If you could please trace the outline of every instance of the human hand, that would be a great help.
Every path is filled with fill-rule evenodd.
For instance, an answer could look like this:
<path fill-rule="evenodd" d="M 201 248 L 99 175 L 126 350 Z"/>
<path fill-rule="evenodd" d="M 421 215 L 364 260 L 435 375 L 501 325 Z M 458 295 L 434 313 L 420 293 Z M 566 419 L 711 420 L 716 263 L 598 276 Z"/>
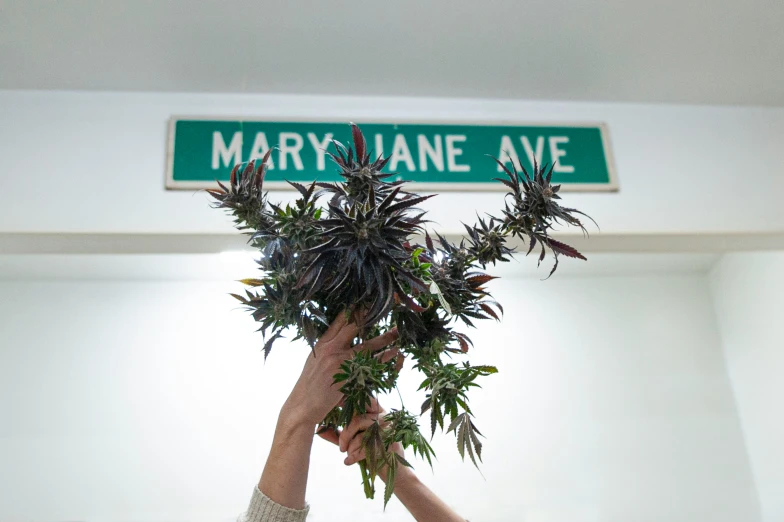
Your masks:
<path fill-rule="evenodd" d="M 406 465 L 398 465 L 395 470 L 393 482 L 394 494 L 417 521 L 440 522 L 466 522 L 460 516 L 422 483 L 418 479 L 411 468 Z M 377 420 L 383 429 L 387 423 L 385 419 L 386 412 L 381 408 L 376 399 L 373 399 L 370 406 L 364 415 L 355 416 L 342 432 L 334 429 L 325 430 L 319 433 L 322 438 L 339 446 L 340 450 L 347 453 L 344 463 L 348 466 L 366 459 L 362 442 L 365 431 Z M 402 446 L 398 441 L 389 446 L 390 451 L 404 458 L 404 454 Z M 378 475 L 389 487 L 387 469 L 384 465 L 378 471 Z"/>
<path fill-rule="evenodd" d="M 387 424 L 385 419 L 386 412 L 374 397 L 365 414 L 355 416 L 349 424 L 342 431 L 330 430 L 325 430 L 319 433 L 322 438 L 338 446 L 341 451 L 347 454 L 344 460 L 345 465 L 350 466 L 365 459 L 365 452 L 362 444 L 364 432 L 377 420 L 383 429 Z M 404 451 L 402 446 L 398 441 L 389 446 L 390 451 L 404 457 Z M 400 466 L 397 472 L 396 483 L 412 471 L 404 466 Z M 379 477 L 386 482 L 386 468 L 379 469 Z"/>
<path fill-rule="evenodd" d="M 281 412 L 281 419 L 297 424 L 309 424 L 313 427 L 322 421 L 327 414 L 343 399 L 338 385 L 334 384 L 334 375 L 339 373 L 340 365 L 355 352 L 364 350 L 374 353 L 386 347 L 398 338 L 397 330 L 393 329 L 379 336 L 352 347 L 351 343 L 358 333 L 357 323 L 349 321 L 346 313 L 340 313 L 314 347 L 313 354 L 309 354 L 301 374 Z M 397 348 L 384 353 L 384 359 L 389 359 L 397 355 Z"/>

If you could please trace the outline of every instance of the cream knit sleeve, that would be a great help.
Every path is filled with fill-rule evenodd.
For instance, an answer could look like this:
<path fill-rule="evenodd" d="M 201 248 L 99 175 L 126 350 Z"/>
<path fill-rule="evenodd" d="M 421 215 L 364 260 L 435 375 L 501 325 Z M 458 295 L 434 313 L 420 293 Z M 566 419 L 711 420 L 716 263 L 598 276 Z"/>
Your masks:
<path fill-rule="evenodd" d="M 307 505 L 304 509 L 299 510 L 288 508 L 276 503 L 255 487 L 252 496 L 248 511 L 238 518 L 238 522 L 305 522 L 309 509 Z"/>

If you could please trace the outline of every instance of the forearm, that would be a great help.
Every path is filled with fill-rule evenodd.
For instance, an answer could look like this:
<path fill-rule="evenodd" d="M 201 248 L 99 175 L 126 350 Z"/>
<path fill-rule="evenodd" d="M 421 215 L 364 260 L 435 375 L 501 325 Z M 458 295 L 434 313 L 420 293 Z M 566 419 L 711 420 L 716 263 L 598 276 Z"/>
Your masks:
<path fill-rule="evenodd" d="M 395 482 L 394 494 L 418 522 L 465 522 L 465 519 L 461 517 L 423 484 L 409 468 L 398 470 Z"/>
<path fill-rule="evenodd" d="M 284 406 L 279 417 L 271 449 L 259 483 L 259 489 L 269 498 L 280 505 L 295 509 L 303 509 L 305 505 L 305 495 L 309 466 L 309 462 L 315 426 L 301 421 Z"/>

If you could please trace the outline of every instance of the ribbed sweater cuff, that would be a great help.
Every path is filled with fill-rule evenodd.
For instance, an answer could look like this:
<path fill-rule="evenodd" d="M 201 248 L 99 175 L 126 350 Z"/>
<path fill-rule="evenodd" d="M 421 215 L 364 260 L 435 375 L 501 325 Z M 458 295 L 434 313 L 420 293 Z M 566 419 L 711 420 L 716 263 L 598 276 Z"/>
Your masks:
<path fill-rule="evenodd" d="M 299 510 L 286 507 L 276 503 L 259 490 L 258 485 L 254 489 L 250 505 L 244 519 L 248 522 L 305 522 L 310 507 L 307 504 L 304 509 Z"/>

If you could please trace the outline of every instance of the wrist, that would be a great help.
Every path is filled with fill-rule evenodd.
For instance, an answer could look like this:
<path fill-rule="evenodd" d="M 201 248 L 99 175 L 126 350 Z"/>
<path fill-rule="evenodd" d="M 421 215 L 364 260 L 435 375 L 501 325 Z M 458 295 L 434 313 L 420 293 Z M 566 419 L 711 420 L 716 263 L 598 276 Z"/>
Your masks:
<path fill-rule="evenodd" d="M 395 479 L 395 486 L 405 485 L 414 482 L 418 480 L 412 468 L 399 464 L 397 468 Z M 379 476 L 386 484 L 387 478 L 386 467 L 380 471 Z"/>
<path fill-rule="evenodd" d="M 285 403 L 280 412 L 278 420 L 278 428 L 288 431 L 302 431 L 306 430 L 313 432 L 317 423 L 310 420 L 307 414 L 299 409 L 288 403 Z"/>

